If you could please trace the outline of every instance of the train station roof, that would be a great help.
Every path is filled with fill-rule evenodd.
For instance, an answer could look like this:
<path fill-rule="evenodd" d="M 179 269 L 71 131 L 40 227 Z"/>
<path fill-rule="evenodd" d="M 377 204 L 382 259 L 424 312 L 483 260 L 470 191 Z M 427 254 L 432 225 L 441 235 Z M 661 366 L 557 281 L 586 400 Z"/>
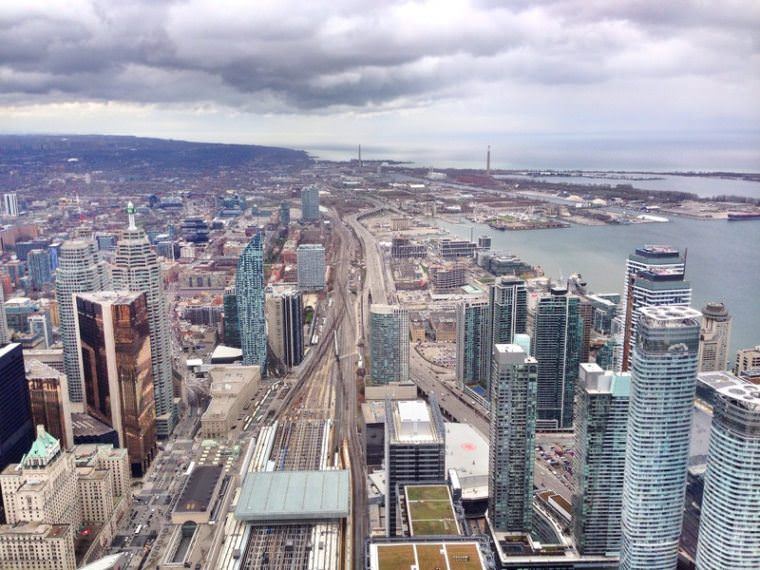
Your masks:
<path fill-rule="evenodd" d="M 235 513 L 237 519 L 252 522 L 286 522 L 308 520 L 322 520 L 344 518 L 349 515 L 349 474 L 347 470 L 331 470 L 327 471 L 281 471 L 249 473 L 245 478 Z"/>

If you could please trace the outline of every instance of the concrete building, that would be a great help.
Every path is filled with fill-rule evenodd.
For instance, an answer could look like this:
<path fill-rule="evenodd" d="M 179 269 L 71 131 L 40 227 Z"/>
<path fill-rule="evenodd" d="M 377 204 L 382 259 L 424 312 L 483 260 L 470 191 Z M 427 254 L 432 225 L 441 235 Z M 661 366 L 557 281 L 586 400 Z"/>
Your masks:
<path fill-rule="evenodd" d="M 33 522 L 10 526 L 0 526 L 0 568 L 31 570 L 76 570 L 75 549 L 69 525 L 63 524 L 49 524 Z"/>
<path fill-rule="evenodd" d="M 489 457 L 489 491 L 488 514 L 492 527 L 499 532 L 529 533 L 532 529 L 533 474 L 535 458 L 535 446 L 538 363 L 517 344 L 495 344 L 493 348 L 491 386 L 491 411 Z"/>
<path fill-rule="evenodd" d="M 481 386 L 485 389 L 489 387 L 490 365 L 492 345 L 491 338 L 491 306 L 487 299 L 465 299 L 458 303 L 456 309 L 456 377 L 460 387 L 475 385 Z"/>
<path fill-rule="evenodd" d="M 575 388 L 578 373 L 583 332 L 579 297 L 569 294 L 566 288 L 554 287 L 549 292 L 540 297 L 534 310 L 530 315 L 529 333 L 531 337 L 531 353 L 538 361 L 538 379 L 537 430 L 563 430 L 572 429 Z"/>
<path fill-rule="evenodd" d="M 319 188 L 313 185 L 304 187 L 301 192 L 301 221 L 308 222 L 318 221 L 320 219 L 319 200 Z"/>
<path fill-rule="evenodd" d="M 264 236 L 260 233 L 256 233 L 248 244 L 238 260 L 236 276 L 236 289 L 238 318 L 241 341 L 241 347 L 243 351 L 243 365 L 258 365 L 262 371 L 262 375 L 266 375 L 267 355 L 266 324 L 264 310 L 265 292 L 263 252 L 263 244 Z"/>
<path fill-rule="evenodd" d="M 86 412 L 117 431 L 120 447 L 127 447 L 134 476 L 141 476 L 149 466 L 156 452 L 156 421 L 149 325 L 145 294 L 125 291 L 106 291 L 95 293 L 80 293 L 75 296 L 77 315 L 77 333 L 82 373 L 85 389 Z"/>
<path fill-rule="evenodd" d="M 581 363 L 578 383 L 575 421 L 576 431 L 576 446 L 573 461 L 574 490 L 573 497 L 573 531 L 576 547 L 581 555 L 591 555 L 614 556 L 619 554 L 621 537 L 620 521 L 622 508 L 622 497 L 620 491 L 623 485 L 626 451 L 627 428 L 631 380 L 629 373 L 616 374 L 610 371 L 604 371 L 596 363 Z"/>
<path fill-rule="evenodd" d="M 266 299 L 265 311 L 270 349 L 279 362 L 289 369 L 296 366 L 302 361 L 304 351 L 303 328 L 303 302 L 302 293 L 295 289 L 288 289 L 272 288 L 269 295 Z"/>
<path fill-rule="evenodd" d="M 70 449 L 74 446 L 73 430 L 71 423 L 71 409 L 66 376 L 59 371 L 37 360 L 26 360 L 25 368 L 31 406 L 33 425 L 44 425 L 47 433 L 61 441 L 66 449 Z"/>
<path fill-rule="evenodd" d="M 730 343 L 731 327 L 731 317 L 723 303 L 708 303 L 702 310 L 702 328 L 700 334 L 700 343 L 699 354 L 700 372 L 705 372 L 725 370 L 729 359 L 728 352 Z"/>
<path fill-rule="evenodd" d="M 110 279 L 105 262 L 100 259 L 94 242 L 79 240 L 65 241 L 60 247 L 59 264 L 56 274 L 56 296 L 60 319 L 59 331 L 63 345 L 64 357 L 64 369 L 69 385 L 69 397 L 72 404 L 81 404 L 85 400 L 78 354 L 76 324 L 77 319 L 74 304 L 74 294 L 79 293 L 101 291 L 108 288 Z"/>
<path fill-rule="evenodd" d="M 407 383 L 409 379 L 409 316 L 406 308 L 396 305 L 389 305 L 373 304 L 370 308 L 370 369 L 369 380 L 374 384 Z"/>
<path fill-rule="evenodd" d="M 251 402 L 255 395 L 261 379 L 260 369 L 256 366 L 218 365 L 209 369 L 211 401 L 201 419 L 201 428 L 204 438 L 226 438 L 245 405 Z"/>
<path fill-rule="evenodd" d="M 386 401 L 385 465 L 386 469 L 386 491 L 385 498 L 386 532 L 387 536 L 395 536 L 398 523 L 398 484 L 421 482 L 442 481 L 445 476 L 445 432 L 442 417 L 437 403 L 433 396 L 429 405 L 420 400 L 402 401 Z"/>
<path fill-rule="evenodd" d="M 156 254 L 151 247 L 144 231 L 136 226 L 134 207 L 130 201 L 128 207 L 129 225 L 121 234 L 116 246 L 114 265 L 112 269 L 113 288 L 117 290 L 126 290 L 145 294 L 150 334 L 151 360 L 153 371 L 153 379 L 157 436 L 161 438 L 168 437 L 177 421 L 177 413 L 174 403 L 174 394 L 172 380 L 172 349 L 168 306 L 164 290 L 161 267 Z"/>
<path fill-rule="evenodd" d="M 391 241 L 390 256 L 395 259 L 421 258 L 426 256 L 427 252 L 427 247 L 423 244 L 418 244 L 412 241 L 411 239 L 403 237 L 393 237 Z"/>
<path fill-rule="evenodd" d="M 701 570 L 748 569 L 760 567 L 760 387 L 748 384 L 738 387 L 728 387 L 721 389 L 714 408 L 703 497 L 700 516 L 699 538 L 697 550 L 697 567 Z"/>
<path fill-rule="evenodd" d="M 621 570 L 671 570 L 676 568 L 683 515 L 685 487 L 689 456 L 690 431 L 698 365 L 698 351 L 701 313 L 692 309 L 678 306 L 640 308 L 637 337 L 632 360 L 632 381 L 623 490 Z"/>
<path fill-rule="evenodd" d="M 475 243 L 465 240 L 456 240 L 446 238 L 438 240 L 437 245 L 437 254 L 444 259 L 454 259 L 460 257 L 464 257 L 473 258 L 477 246 Z"/>
<path fill-rule="evenodd" d="M 288 227 L 290 223 L 290 204 L 284 201 L 280 204 L 279 211 L 279 221 L 282 226 Z"/>
<path fill-rule="evenodd" d="M 325 285 L 325 247 L 319 244 L 300 244 L 297 249 L 297 273 L 298 289 L 305 291 L 320 291 L 324 289 Z"/>
<path fill-rule="evenodd" d="M 446 264 L 440 264 L 430 265 L 429 272 L 430 284 L 434 291 L 439 292 L 451 291 L 463 286 L 466 284 L 466 274 L 464 266 L 454 263 L 448 263 Z"/>
<path fill-rule="evenodd" d="M 99 529 L 91 542 L 102 548 L 109 546 L 119 523 L 131 504 L 131 481 L 129 475 L 129 461 L 125 449 L 114 449 L 110 446 L 82 446 L 66 452 L 62 449 L 58 440 L 46 432 L 43 426 L 38 426 L 36 439 L 19 464 L 9 465 L 0 474 L 0 489 L 6 505 L 9 526 L 0 526 L 0 546 L 5 540 L 11 543 L 5 552 L 0 548 L 0 568 L 4 560 L 13 559 L 12 543 L 16 543 L 16 556 L 23 540 L 14 535 L 17 529 L 30 525 L 50 525 L 59 529 L 59 535 L 66 538 L 53 557 L 63 561 L 75 558 L 74 539 L 82 523 Z M 37 541 L 37 548 L 49 547 L 48 541 Z M 39 566 L 22 565 L 13 567 L 27 568 Z M 59 566 L 52 565 L 39 568 L 53 568 Z M 44 554 L 39 560 L 47 560 Z"/>
<path fill-rule="evenodd" d="M 630 368 L 631 357 L 636 338 L 636 328 L 638 320 L 637 309 L 646 306 L 673 305 L 688 306 L 691 300 L 691 290 L 689 284 L 684 282 L 685 274 L 685 258 L 677 248 L 665 245 L 645 245 L 638 248 L 627 257 L 621 308 L 614 320 L 613 331 L 616 337 L 616 345 L 614 361 L 615 370 L 625 371 Z M 645 278 L 638 280 L 645 273 Z"/>
<path fill-rule="evenodd" d="M 734 375 L 741 376 L 746 372 L 752 370 L 760 369 L 760 345 L 755 346 L 755 347 L 737 350 L 737 353 L 734 368 Z"/>
<path fill-rule="evenodd" d="M 18 198 L 16 192 L 12 192 L 8 193 L 3 193 L 3 215 L 10 217 L 18 217 L 19 213 Z"/>

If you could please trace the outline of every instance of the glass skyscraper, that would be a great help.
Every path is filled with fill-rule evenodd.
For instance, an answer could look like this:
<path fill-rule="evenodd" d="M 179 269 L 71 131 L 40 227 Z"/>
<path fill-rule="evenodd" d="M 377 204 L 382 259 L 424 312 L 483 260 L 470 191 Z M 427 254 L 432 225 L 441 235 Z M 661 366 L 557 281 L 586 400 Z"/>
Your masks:
<path fill-rule="evenodd" d="M 701 313 L 690 308 L 677 306 L 662 306 L 640 308 L 637 337 L 632 360 L 632 384 L 628 425 L 626 460 L 623 488 L 621 570 L 672 570 L 676 568 L 683 513 L 691 427 L 698 363 L 698 351 Z"/>
<path fill-rule="evenodd" d="M 576 545 L 580 554 L 589 555 L 613 556 L 619 554 L 621 538 L 620 522 L 622 506 L 622 490 L 626 453 L 627 427 L 631 381 L 629 373 L 616 374 L 605 370 L 595 363 L 581 363 L 577 389 L 575 422 L 576 430 L 576 447 L 573 459 L 573 473 L 575 481 L 573 500 L 573 529 Z"/>
<path fill-rule="evenodd" d="M 458 303 L 456 309 L 456 325 L 457 329 L 456 348 L 456 376 L 460 387 L 478 385 L 487 390 L 489 384 L 491 353 L 492 348 L 491 337 L 491 312 L 490 303 L 485 299 L 463 300 Z"/>
<path fill-rule="evenodd" d="M 157 433 L 159 437 L 166 438 L 172 432 L 177 419 L 174 401 L 172 370 L 172 349 L 168 307 L 163 285 L 163 278 L 157 256 L 151 247 L 144 231 L 136 226 L 133 206 L 131 201 L 128 206 L 129 224 L 127 229 L 123 231 L 116 245 L 114 265 L 112 269 L 113 289 L 145 292 L 150 330 L 150 337 Z"/>
<path fill-rule="evenodd" d="M 370 308 L 370 381 L 374 384 L 405 383 L 409 381 L 409 318 L 407 309 L 396 305 L 373 304 Z"/>
<path fill-rule="evenodd" d="M 530 334 L 532 339 L 531 353 L 538 361 L 537 425 L 539 430 L 571 429 L 573 424 L 573 411 L 576 379 L 578 375 L 583 329 L 580 313 L 580 298 L 569 294 L 566 288 L 553 287 L 548 294 L 543 295 L 539 300 L 531 316 Z"/>
<path fill-rule="evenodd" d="M 78 355 L 76 325 L 76 314 L 73 297 L 74 293 L 79 293 L 101 291 L 109 287 L 110 278 L 105 262 L 100 259 L 96 245 L 93 241 L 71 240 L 63 243 L 60 248 L 59 265 L 56 274 L 56 298 L 58 305 L 60 326 L 59 331 L 63 345 L 64 367 L 68 382 L 69 396 L 72 403 L 83 403 L 83 387 Z"/>
<path fill-rule="evenodd" d="M 701 510 L 696 566 L 701 570 L 718 570 L 729 569 L 746 570 L 760 568 L 760 387 L 749 383 L 739 386 L 730 386 L 719 389 L 713 415 L 703 498 Z"/>
<path fill-rule="evenodd" d="M 223 305 L 224 317 L 223 322 L 224 344 L 231 347 L 240 348 L 241 344 L 239 323 L 238 318 L 237 297 L 235 287 L 228 287 L 225 291 L 223 297 Z"/>
<path fill-rule="evenodd" d="M 496 344 L 493 349 L 491 387 L 491 409 L 489 463 L 489 499 L 488 512 L 491 523 L 496 531 L 503 532 L 529 533 L 532 529 L 533 511 L 532 506 L 535 451 L 537 377 L 538 365 L 535 359 L 527 355 L 523 348 L 515 344 Z"/>
<path fill-rule="evenodd" d="M 492 330 L 493 344 L 505 344 L 514 343 L 514 334 L 522 334 L 526 332 L 528 311 L 527 304 L 527 290 L 523 280 L 512 277 L 501 277 L 490 287 L 490 300 L 492 311 Z"/>
<path fill-rule="evenodd" d="M 262 375 L 266 374 L 267 354 L 267 345 L 265 311 L 265 290 L 263 248 L 263 235 L 259 232 L 253 237 L 240 256 L 238 263 L 236 277 L 236 287 L 238 318 L 244 365 L 260 365 Z"/>

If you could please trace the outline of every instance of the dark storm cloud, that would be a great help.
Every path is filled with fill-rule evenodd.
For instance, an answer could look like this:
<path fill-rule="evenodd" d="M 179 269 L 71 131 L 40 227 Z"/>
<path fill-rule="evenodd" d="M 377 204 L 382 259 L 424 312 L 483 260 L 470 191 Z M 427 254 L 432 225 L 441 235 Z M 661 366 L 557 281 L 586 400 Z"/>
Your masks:
<path fill-rule="evenodd" d="M 759 63 L 757 32 L 760 26 L 760 9 L 754 0 L 715 3 L 677 1 L 669 2 L 562 0 L 542 2 L 442 2 L 423 4 L 409 2 L 337 1 L 318 5 L 314 2 L 224 2 L 204 0 L 181 2 L 122 2 L 83 0 L 67 2 L 29 3 L 15 2 L 0 6 L 0 100 L 7 105 L 80 101 L 116 101 L 146 103 L 206 103 L 256 112 L 327 111 L 346 108 L 371 109 L 410 107 L 432 100 L 466 96 L 484 84 L 554 87 L 564 85 L 589 85 L 646 77 L 721 75 L 727 83 L 757 73 Z"/>

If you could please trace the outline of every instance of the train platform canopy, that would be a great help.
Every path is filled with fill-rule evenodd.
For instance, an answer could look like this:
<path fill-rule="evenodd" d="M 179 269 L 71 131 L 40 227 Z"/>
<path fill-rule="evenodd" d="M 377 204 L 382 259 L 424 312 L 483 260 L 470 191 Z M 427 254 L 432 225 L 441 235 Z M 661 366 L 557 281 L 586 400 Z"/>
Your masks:
<path fill-rule="evenodd" d="M 268 523 L 338 519 L 347 517 L 349 513 L 349 474 L 347 470 L 329 470 L 327 471 L 278 471 L 249 473 L 245 478 L 235 512 L 236 517 L 243 521 Z"/>

